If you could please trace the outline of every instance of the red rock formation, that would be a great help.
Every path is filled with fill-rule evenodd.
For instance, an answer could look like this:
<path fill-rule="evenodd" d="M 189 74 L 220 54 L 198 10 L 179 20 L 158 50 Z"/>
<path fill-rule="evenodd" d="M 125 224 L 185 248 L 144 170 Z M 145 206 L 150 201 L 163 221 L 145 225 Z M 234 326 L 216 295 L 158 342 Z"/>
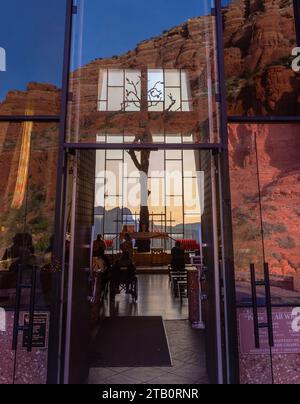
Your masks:
<path fill-rule="evenodd" d="M 15 90 L 8 93 L 5 100 L 0 103 L 0 115 L 24 115 L 28 114 L 43 115 L 59 115 L 60 111 L 60 89 L 51 84 L 29 83 L 26 91 L 19 91 Z"/>
<path fill-rule="evenodd" d="M 114 133 L 145 134 L 145 124 L 152 133 L 176 133 L 181 132 L 194 133 L 196 141 L 208 139 L 208 128 L 207 77 L 215 77 L 213 60 L 214 52 L 214 25 L 210 17 L 198 17 L 166 32 L 159 37 L 144 41 L 127 54 L 107 59 L 98 59 L 76 71 L 71 76 L 70 83 L 73 99 L 70 110 L 70 139 L 84 141 L 94 141 L 97 133 L 104 131 Z M 229 114 L 291 114 L 299 112 L 299 76 L 292 71 L 287 61 L 295 44 L 295 35 L 292 0 L 234 0 L 224 11 L 225 28 L 224 37 L 229 96 Z M 188 70 L 194 99 L 193 112 L 156 114 L 145 111 L 138 113 L 101 113 L 97 111 L 98 87 L 98 75 L 101 68 L 130 68 L 134 69 L 159 68 L 179 68 Z M 299 216 L 296 212 L 298 185 L 296 171 L 289 164 L 297 166 L 298 158 L 294 151 L 296 147 L 297 130 L 290 127 L 288 131 L 280 125 L 276 130 L 287 136 L 284 147 L 280 145 L 283 140 L 277 136 L 275 143 L 270 130 L 259 128 L 260 159 L 264 174 L 262 180 L 263 190 L 273 201 L 266 206 L 273 206 L 265 214 L 268 224 L 286 223 L 288 233 L 294 239 L 299 239 L 296 235 Z M 256 232 L 259 225 L 256 197 L 257 193 L 255 155 L 251 127 L 231 127 L 230 141 L 232 165 L 232 182 L 235 209 L 244 208 L 235 219 L 242 223 L 240 230 L 244 232 L 243 223 L 251 223 L 253 234 L 248 235 L 250 249 L 256 250 L 258 245 Z M 31 83 L 26 92 L 12 91 L 0 106 L 0 114 L 23 114 L 30 109 L 37 114 L 58 114 L 60 90 L 50 85 Z M 272 264 L 281 274 L 299 269 L 295 248 L 288 249 L 279 246 L 274 238 L 268 242 L 276 257 Z M 0 130 L 2 152 L 1 173 L 10 183 L 6 165 L 13 164 L 13 154 L 9 148 L 10 143 L 19 132 L 2 124 Z M 42 166 L 42 161 L 33 164 L 37 177 Z M 294 145 L 284 159 L 282 153 L 290 143 Z M 247 246 L 241 238 L 241 250 Z M 280 244 L 290 244 L 288 238 Z M 214 140 L 218 137 L 214 126 Z M 49 172 L 55 167 L 49 165 Z M 289 235 L 282 233 L 281 238 Z"/>
<path fill-rule="evenodd" d="M 259 201 L 258 196 L 260 190 L 262 201 L 264 244 L 266 255 L 266 259 L 270 264 L 272 273 L 278 275 L 290 275 L 294 277 L 296 290 L 300 290 L 300 258 L 299 254 L 300 246 L 300 161 L 299 157 L 300 143 L 297 125 L 232 125 L 230 127 L 230 156 L 232 200 L 236 262 L 237 271 L 246 273 L 249 269 L 249 264 L 255 262 L 260 268 L 263 261 L 262 238 Z M 257 154 L 255 143 L 255 135 L 257 144 Z M 258 179 L 260 183 L 259 189 Z"/>
<path fill-rule="evenodd" d="M 210 137 L 216 139 L 217 124 L 212 122 L 214 135 L 209 132 L 206 125 L 209 117 L 209 109 L 207 95 L 209 90 L 212 90 L 212 103 L 215 110 L 214 95 L 214 88 L 208 88 L 208 79 L 215 81 L 214 61 L 215 43 L 213 17 L 201 17 L 192 19 L 183 24 L 172 29 L 157 37 L 138 44 L 136 48 L 124 55 L 117 56 L 110 59 L 100 59 L 92 62 L 74 72 L 70 82 L 70 90 L 73 94 L 73 101 L 70 107 L 70 125 L 69 130 L 70 138 L 74 141 L 95 141 L 96 134 L 102 131 L 112 133 L 120 133 L 124 131 L 129 135 L 144 135 L 146 122 L 148 133 L 193 133 L 196 141 L 207 141 Z M 150 69 L 182 69 L 188 71 L 193 99 L 193 112 L 150 113 L 146 111 L 132 113 L 128 112 L 103 113 L 97 111 L 99 69 L 114 69 L 136 69 L 143 71 Z"/>
<path fill-rule="evenodd" d="M 296 45 L 295 21 L 293 11 L 293 0 L 234 0 L 224 11 L 225 30 L 224 35 L 225 44 L 226 72 L 228 87 L 229 114 L 234 115 L 298 115 L 300 111 L 300 101 L 299 97 L 300 87 L 300 75 L 292 71 L 291 65 L 292 61 L 292 50 Z"/>
<path fill-rule="evenodd" d="M 0 123 L 0 170 L 1 174 L 0 191 L 0 220 L 1 226 L 0 249 L 0 255 L 2 258 L 4 250 L 11 244 L 13 236 L 18 232 L 28 232 L 32 233 L 37 252 L 44 251 L 48 246 L 49 240 L 53 232 L 55 200 L 56 196 L 56 173 L 58 149 L 58 135 L 57 124 L 50 123 L 44 124 L 35 123 L 30 135 L 31 147 L 28 177 L 24 179 L 27 191 L 24 197 L 22 206 L 17 209 L 12 208 L 12 203 L 18 178 L 18 170 L 19 166 L 21 145 L 23 133 L 22 124 L 12 123 Z"/>

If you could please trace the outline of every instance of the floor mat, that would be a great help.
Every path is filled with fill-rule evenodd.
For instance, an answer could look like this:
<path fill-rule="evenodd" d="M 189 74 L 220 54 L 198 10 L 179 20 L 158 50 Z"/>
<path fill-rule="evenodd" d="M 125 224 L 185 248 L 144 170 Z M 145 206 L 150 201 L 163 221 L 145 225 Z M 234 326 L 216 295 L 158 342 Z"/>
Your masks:
<path fill-rule="evenodd" d="M 92 344 L 90 356 L 90 367 L 165 367 L 172 366 L 167 337 L 162 317 L 116 317 L 105 319 L 101 325 L 98 333 L 94 339 Z"/>

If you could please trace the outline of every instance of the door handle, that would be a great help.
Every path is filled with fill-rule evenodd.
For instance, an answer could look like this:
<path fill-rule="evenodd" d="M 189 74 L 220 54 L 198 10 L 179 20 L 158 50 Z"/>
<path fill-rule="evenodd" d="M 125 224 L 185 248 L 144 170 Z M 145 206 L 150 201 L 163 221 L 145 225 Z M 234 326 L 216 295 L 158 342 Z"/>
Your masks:
<path fill-rule="evenodd" d="M 268 339 L 270 347 L 274 347 L 274 337 L 273 326 L 272 309 L 271 288 L 270 283 L 269 264 L 265 262 L 264 267 L 264 281 L 256 282 L 255 265 L 253 264 L 250 265 L 251 280 L 252 298 L 253 317 L 254 325 L 254 331 L 255 345 L 256 349 L 260 349 L 260 329 L 268 328 Z M 264 286 L 265 290 L 265 306 L 267 314 L 267 323 L 260 323 L 258 314 L 257 293 L 256 286 Z"/>
<path fill-rule="evenodd" d="M 254 329 L 255 345 L 256 349 L 260 349 L 260 345 L 259 326 L 258 310 L 257 299 L 256 282 L 255 265 L 251 263 L 250 267 L 251 279 L 252 299 L 253 317 L 254 325 Z"/>
<path fill-rule="evenodd" d="M 264 267 L 265 289 L 266 299 L 267 321 L 268 319 L 268 333 L 269 343 L 270 347 L 274 347 L 274 339 L 273 322 L 272 309 L 271 288 L 270 280 L 269 265 L 268 263 L 264 263 Z"/>
<path fill-rule="evenodd" d="M 32 266 L 31 271 L 31 279 L 30 284 L 23 283 L 23 272 L 26 267 L 27 266 L 21 265 L 18 266 L 18 271 L 16 289 L 16 298 L 14 316 L 13 339 L 12 346 L 12 350 L 16 351 L 18 346 L 18 335 L 20 331 L 27 332 L 28 340 L 27 351 L 30 352 L 32 351 L 33 340 L 34 324 L 35 302 L 36 288 L 37 268 L 34 266 Z M 28 325 L 19 325 L 20 318 L 21 306 L 21 295 L 24 288 L 30 290 L 30 301 L 28 309 L 29 315 Z"/>
<path fill-rule="evenodd" d="M 28 340 L 28 344 L 27 351 L 30 352 L 32 351 L 33 340 L 34 324 L 35 303 L 36 288 L 37 268 L 33 266 L 32 271 L 32 280 L 31 287 L 32 285 L 30 296 L 29 318 L 29 323 Z"/>

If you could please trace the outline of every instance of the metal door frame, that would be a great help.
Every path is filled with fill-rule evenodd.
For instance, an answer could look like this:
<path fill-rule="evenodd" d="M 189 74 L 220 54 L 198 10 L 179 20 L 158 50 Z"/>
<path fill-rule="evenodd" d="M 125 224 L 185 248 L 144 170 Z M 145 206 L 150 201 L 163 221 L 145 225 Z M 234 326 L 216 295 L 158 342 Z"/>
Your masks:
<path fill-rule="evenodd" d="M 225 328 L 230 332 L 227 338 L 226 360 L 228 365 L 224 383 L 238 383 L 238 359 L 237 332 L 235 308 L 235 293 L 231 221 L 228 152 L 227 111 L 224 64 L 223 26 L 221 0 L 215 0 L 215 8 L 211 10 L 216 19 L 216 32 L 217 42 L 220 92 L 219 96 L 220 106 L 220 132 L 221 142 L 216 144 L 205 143 L 201 144 L 181 144 L 182 150 L 209 150 L 220 155 L 221 164 L 220 169 L 223 175 L 220 188 L 222 196 L 221 204 L 224 222 L 223 242 L 226 242 L 223 246 L 226 262 L 224 266 L 225 283 L 224 287 L 227 305 L 224 310 L 227 314 L 228 323 Z M 50 120 L 55 119 L 60 122 L 60 144 L 57 181 L 57 197 L 55 223 L 56 223 L 55 231 L 57 235 L 54 247 L 54 256 L 63 269 L 64 255 L 63 247 L 64 241 L 64 206 L 66 194 L 67 162 L 66 156 L 68 152 L 73 154 L 76 149 L 123 149 L 127 150 L 134 149 L 160 149 L 171 150 L 178 149 L 179 145 L 165 144 L 125 144 L 71 144 L 65 143 L 65 135 L 67 127 L 67 106 L 69 94 L 69 77 L 71 53 L 72 23 L 73 16 L 76 12 L 76 7 L 74 7 L 73 0 L 67 0 L 66 24 L 64 58 L 62 99 L 60 117 L 50 117 Z M 64 348 L 63 347 L 64 321 L 62 312 L 63 280 L 62 273 L 57 273 L 53 283 L 53 300 L 51 314 L 51 323 L 56 325 L 50 328 L 49 360 L 48 367 L 48 383 L 62 383 L 61 372 L 63 368 L 62 357 Z M 48 121 L 49 117 L 36 117 L 36 120 Z M 29 119 L 29 117 L 16 117 L 16 119 Z"/>

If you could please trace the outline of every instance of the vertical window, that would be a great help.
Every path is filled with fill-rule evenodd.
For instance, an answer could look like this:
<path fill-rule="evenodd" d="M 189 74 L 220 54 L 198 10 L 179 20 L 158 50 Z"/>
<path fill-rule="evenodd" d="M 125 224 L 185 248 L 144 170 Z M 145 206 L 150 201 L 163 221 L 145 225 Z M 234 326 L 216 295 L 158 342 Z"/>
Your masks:
<path fill-rule="evenodd" d="M 110 69 L 101 69 L 99 75 L 99 90 L 98 111 L 139 111 L 141 108 L 141 72 L 136 70 Z"/>
<path fill-rule="evenodd" d="M 187 72 L 177 69 L 167 69 L 163 70 L 148 70 L 148 105 L 149 111 L 156 111 L 187 112 L 192 111 L 192 100 L 190 84 Z"/>

